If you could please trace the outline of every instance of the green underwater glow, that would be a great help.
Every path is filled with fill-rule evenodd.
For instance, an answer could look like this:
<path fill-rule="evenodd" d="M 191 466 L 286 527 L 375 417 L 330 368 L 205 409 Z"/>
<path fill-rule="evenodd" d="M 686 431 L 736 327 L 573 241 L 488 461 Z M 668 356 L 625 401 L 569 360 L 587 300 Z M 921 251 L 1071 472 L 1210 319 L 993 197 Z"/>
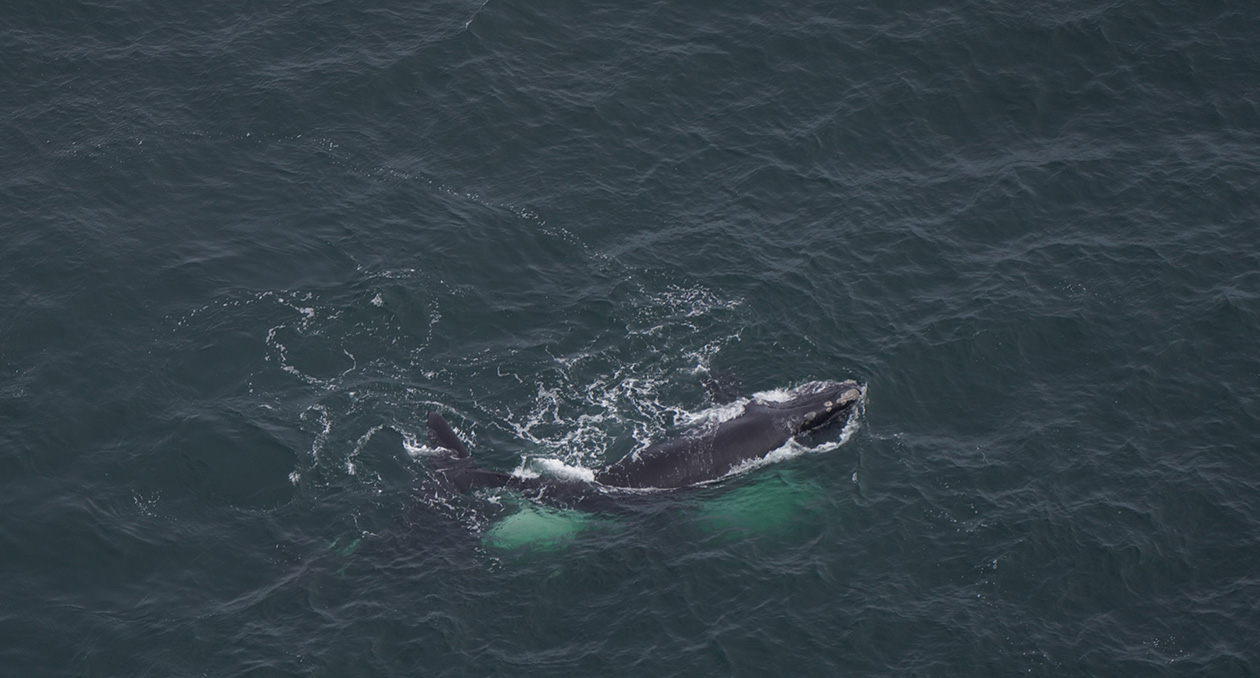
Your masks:
<path fill-rule="evenodd" d="M 693 523 L 705 532 L 714 533 L 729 532 L 733 533 L 784 534 L 790 533 L 803 526 L 802 519 L 823 495 L 824 490 L 818 483 L 803 479 L 796 473 L 787 470 L 758 474 L 757 478 L 742 487 L 718 490 L 716 495 L 697 504 L 693 510 Z"/>
<path fill-rule="evenodd" d="M 824 488 L 817 482 L 790 471 L 759 472 L 756 478 L 738 487 L 721 486 L 707 489 L 706 496 L 697 498 L 682 510 L 681 517 L 692 526 L 708 534 L 733 538 L 747 534 L 785 536 L 807 528 L 812 522 L 808 519 L 824 494 Z M 615 523 L 609 518 L 578 510 L 549 507 L 526 500 L 513 498 L 508 504 L 515 510 L 496 521 L 483 534 L 483 544 L 493 549 L 503 551 L 554 551 L 563 549 L 580 535 L 594 530 L 611 528 Z"/>
<path fill-rule="evenodd" d="M 489 547 L 500 550 L 518 550 L 527 548 L 537 550 L 556 550 L 562 548 L 581 533 L 607 526 L 608 521 L 582 511 L 545 507 L 522 500 L 515 512 L 499 520 L 484 533 L 483 541 Z"/>

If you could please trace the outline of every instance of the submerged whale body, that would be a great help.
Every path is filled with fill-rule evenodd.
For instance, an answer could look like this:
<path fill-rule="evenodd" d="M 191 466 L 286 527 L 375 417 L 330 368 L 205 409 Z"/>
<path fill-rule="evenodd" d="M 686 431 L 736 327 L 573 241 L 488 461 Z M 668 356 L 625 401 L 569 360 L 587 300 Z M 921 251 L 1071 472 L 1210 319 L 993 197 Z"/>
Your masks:
<path fill-rule="evenodd" d="M 848 421 L 861 392 L 857 382 L 849 380 L 841 382 L 815 382 L 795 389 L 785 401 L 749 401 L 739 415 L 720 423 L 704 425 L 687 431 L 680 436 L 638 450 L 594 473 L 594 482 L 602 486 L 625 488 L 679 488 L 722 478 L 743 465 L 757 462 L 795 438 L 803 438 L 818 430 Z M 483 468 L 473 461 L 467 448 L 444 419 L 437 412 L 429 412 L 429 446 L 444 449 L 448 455 L 436 470 L 462 492 L 481 487 L 501 487 L 533 489 L 562 482 L 554 479 L 526 478 Z"/>

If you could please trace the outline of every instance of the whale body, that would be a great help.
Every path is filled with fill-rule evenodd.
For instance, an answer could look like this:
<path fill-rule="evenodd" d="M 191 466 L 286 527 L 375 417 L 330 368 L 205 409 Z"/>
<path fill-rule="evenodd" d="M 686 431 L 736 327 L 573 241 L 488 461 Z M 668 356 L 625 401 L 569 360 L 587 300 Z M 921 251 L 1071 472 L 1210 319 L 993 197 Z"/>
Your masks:
<path fill-rule="evenodd" d="M 678 436 L 635 451 L 618 461 L 595 471 L 593 483 L 615 488 L 680 488 L 723 478 L 745 464 L 757 462 L 795 438 L 799 439 L 821 429 L 848 422 L 862 391 L 854 380 L 814 382 L 797 388 L 783 401 L 750 400 L 739 415 L 723 422 L 698 426 Z M 484 487 L 505 487 L 526 490 L 567 482 L 558 479 L 528 478 L 483 468 L 473 460 L 467 448 L 440 414 L 431 411 L 428 416 L 428 444 L 447 453 L 436 468 L 442 476 L 461 491 Z"/>

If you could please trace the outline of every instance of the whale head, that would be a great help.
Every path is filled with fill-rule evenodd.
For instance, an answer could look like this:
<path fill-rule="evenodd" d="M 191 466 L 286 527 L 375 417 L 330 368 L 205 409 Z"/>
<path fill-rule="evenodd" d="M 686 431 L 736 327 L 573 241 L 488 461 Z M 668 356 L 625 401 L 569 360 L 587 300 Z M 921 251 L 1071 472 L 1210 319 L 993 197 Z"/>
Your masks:
<path fill-rule="evenodd" d="M 787 423 L 794 434 L 807 434 L 835 424 L 846 422 L 861 395 L 861 388 L 855 381 L 847 380 L 840 382 L 829 381 L 812 383 L 799 388 L 792 398 L 783 404 L 788 419 Z"/>

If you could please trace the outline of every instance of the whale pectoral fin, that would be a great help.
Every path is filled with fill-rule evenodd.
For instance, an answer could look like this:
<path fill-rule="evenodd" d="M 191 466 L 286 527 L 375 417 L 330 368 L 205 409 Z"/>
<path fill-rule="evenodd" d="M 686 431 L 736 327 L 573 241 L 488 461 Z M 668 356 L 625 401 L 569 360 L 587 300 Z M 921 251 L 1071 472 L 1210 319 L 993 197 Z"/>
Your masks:
<path fill-rule="evenodd" d="M 428 416 L 428 443 L 430 447 L 446 449 L 454 453 L 454 457 L 440 460 L 435 471 L 462 492 L 467 492 L 473 489 L 505 487 L 509 485 L 526 487 L 528 483 L 520 481 L 511 474 L 485 469 L 472 460 L 468 449 L 448 423 L 437 412 L 430 412 Z"/>
<path fill-rule="evenodd" d="M 703 381 L 703 385 L 714 403 L 720 405 L 728 404 L 736 400 L 740 397 L 742 389 L 738 380 L 732 373 L 715 370 L 710 372 L 709 377 Z"/>
<path fill-rule="evenodd" d="M 455 452 L 461 459 L 470 456 L 467 448 L 443 417 L 436 412 L 429 412 L 428 417 L 428 444 L 432 447 L 444 448 Z"/>

